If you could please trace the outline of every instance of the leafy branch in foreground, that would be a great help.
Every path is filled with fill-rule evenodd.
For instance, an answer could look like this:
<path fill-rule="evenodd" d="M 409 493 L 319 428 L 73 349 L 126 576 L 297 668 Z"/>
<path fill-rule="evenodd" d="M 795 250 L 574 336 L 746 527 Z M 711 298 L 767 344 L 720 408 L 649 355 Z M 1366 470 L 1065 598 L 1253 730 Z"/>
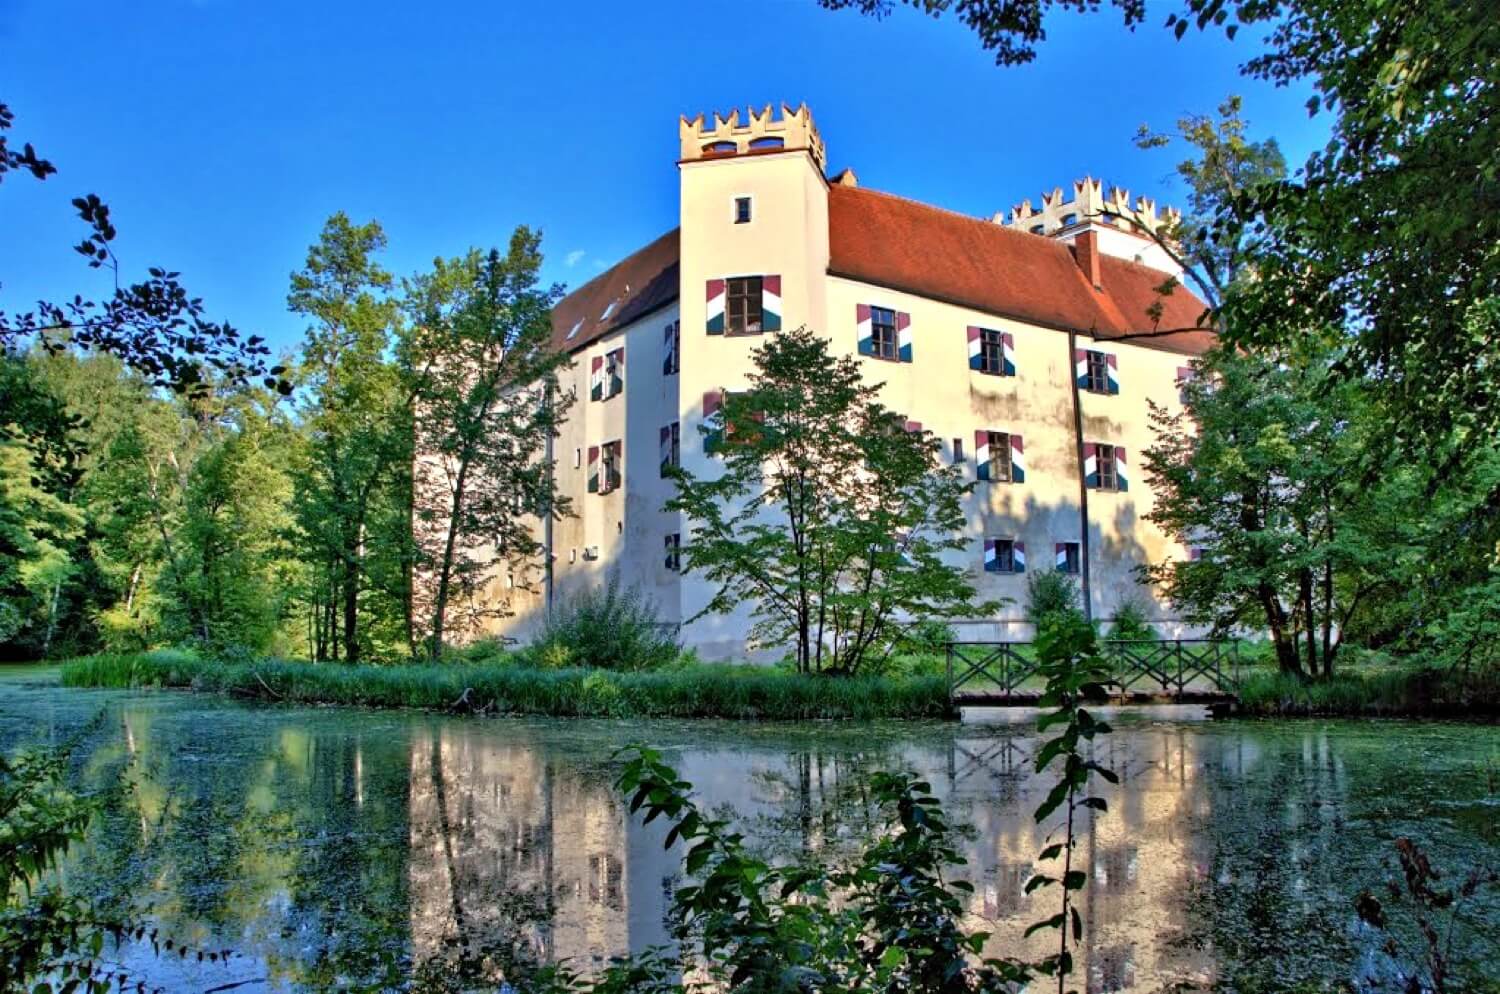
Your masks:
<path fill-rule="evenodd" d="M 1059 931 L 1059 952 L 1039 965 L 1043 972 L 1057 975 L 1059 992 L 1066 991 L 1066 978 L 1074 966 L 1068 938 L 1076 943 L 1082 939 L 1083 921 L 1071 896 L 1086 885 L 1087 872 L 1074 868 L 1077 817 L 1081 810 L 1107 811 L 1104 798 L 1088 794 L 1090 780 L 1096 775 L 1115 785 L 1119 776 L 1089 757 L 1087 746 L 1098 736 L 1111 732 L 1110 725 L 1093 717 L 1084 704 L 1108 700 L 1107 685 L 1112 678 L 1110 666 L 1098 652 L 1094 628 L 1077 610 L 1051 614 L 1040 624 L 1038 635 L 1038 672 L 1046 678 L 1046 687 L 1039 706 L 1050 709 L 1037 723 L 1040 733 L 1061 725 L 1061 732 L 1043 744 L 1034 761 L 1039 773 L 1061 760 L 1062 775 L 1034 814 L 1039 824 L 1063 809 L 1062 841 L 1048 843 L 1038 858 L 1044 862 L 1062 859 L 1061 877 L 1038 873 L 1026 883 L 1025 894 L 1055 885 L 1061 886 L 1061 909 L 1056 915 L 1028 927 L 1027 936 L 1050 928 Z"/>
<path fill-rule="evenodd" d="M 98 916 L 87 901 L 65 893 L 47 877 L 56 871 L 69 846 L 83 837 L 98 808 L 95 799 L 72 793 L 63 782 L 70 752 L 65 748 L 24 752 L 15 757 L 0 756 L 0 992 L 24 991 L 36 994 L 79 991 L 101 994 L 116 986 L 148 990 L 145 982 L 105 957 L 105 951 L 128 940 L 149 944 L 155 954 L 166 952 L 216 961 L 226 958 L 227 952 L 192 950 L 160 935 L 156 928 Z"/>
<path fill-rule="evenodd" d="M 201 299 L 189 296 L 175 272 L 154 266 L 146 280 L 123 287 L 119 281 L 119 262 L 112 249 L 117 232 L 108 207 L 95 193 L 73 199 L 72 205 L 88 227 L 88 235 L 74 247 L 94 269 L 107 268 L 113 278 L 113 295 L 102 301 L 86 300 L 79 294 L 64 302 L 40 301 L 33 310 L 19 313 L 0 312 L 0 350 L 9 351 L 32 339 L 53 354 L 77 347 L 113 354 L 156 385 L 187 393 L 205 393 L 217 379 L 241 386 L 258 380 L 284 395 L 292 392 L 283 367 L 265 363 L 270 351 L 260 336 L 244 336 L 229 324 L 207 320 Z M 29 142 L 18 153 L 7 144 L 4 132 L 13 126 L 14 114 L 0 101 L 0 179 L 9 171 L 21 169 L 42 181 L 57 171 L 51 162 L 38 156 Z"/>

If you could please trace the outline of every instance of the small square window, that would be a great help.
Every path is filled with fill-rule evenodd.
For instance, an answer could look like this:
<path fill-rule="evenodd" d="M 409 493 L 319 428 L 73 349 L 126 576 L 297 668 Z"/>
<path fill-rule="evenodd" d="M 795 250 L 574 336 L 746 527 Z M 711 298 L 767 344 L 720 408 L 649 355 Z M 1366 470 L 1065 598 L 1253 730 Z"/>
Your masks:
<path fill-rule="evenodd" d="M 1116 454 L 1116 447 L 1112 445 L 1098 444 L 1095 448 L 1097 464 L 1098 489 L 1105 490 L 1119 490 L 1119 481 Z"/>
<path fill-rule="evenodd" d="M 981 368 L 984 373 L 995 375 L 1005 375 L 1004 337 L 1002 332 L 988 329 L 981 329 Z"/>
<path fill-rule="evenodd" d="M 575 453 L 573 463 L 573 468 L 580 468 L 582 464 L 582 448 L 575 448 Z"/>
<path fill-rule="evenodd" d="M 734 204 L 734 223 L 739 224 L 749 223 L 752 218 L 752 198 L 748 196 L 735 197 Z"/>
<path fill-rule="evenodd" d="M 956 465 L 961 464 L 965 462 L 964 444 L 962 438 L 956 437 L 952 441 L 952 462 Z"/>
<path fill-rule="evenodd" d="M 894 360 L 898 354 L 898 342 L 896 326 L 896 315 L 894 311 L 886 308 L 872 307 L 870 311 L 871 315 L 872 355 L 880 358 Z"/>
<path fill-rule="evenodd" d="M 619 440 L 603 444 L 601 451 L 601 475 L 599 491 L 601 494 L 615 491 L 621 486 L 623 469 L 622 462 L 622 444 Z"/>
<path fill-rule="evenodd" d="M 1081 554 L 1079 542 L 1066 542 L 1058 544 L 1055 566 L 1058 571 L 1067 574 L 1079 574 L 1081 570 Z"/>
<path fill-rule="evenodd" d="M 988 468 L 988 479 L 993 482 L 1011 482 L 1013 473 L 1011 437 L 1008 433 L 992 432 L 987 433 L 987 446 L 989 455 Z"/>
<path fill-rule="evenodd" d="M 1108 357 L 1106 353 L 1100 351 L 1090 350 L 1086 353 L 1087 361 L 1087 370 L 1084 388 L 1091 392 L 1102 393 L 1110 393 Z"/>
<path fill-rule="evenodd" d="M 1015 573 L 1015 541 L 1011 539 L 992 539 L 987 543 L 988 547 L 984 567 L 987 572 Z"/>
<path fill-rule="evenodd" d="M 763 319 L 762 298 L 763 282 L 760 276 L 753 277 L 733 278 L 727 280 L 726 326 L 728 334 L 757 334 L 761 332 Z"/>

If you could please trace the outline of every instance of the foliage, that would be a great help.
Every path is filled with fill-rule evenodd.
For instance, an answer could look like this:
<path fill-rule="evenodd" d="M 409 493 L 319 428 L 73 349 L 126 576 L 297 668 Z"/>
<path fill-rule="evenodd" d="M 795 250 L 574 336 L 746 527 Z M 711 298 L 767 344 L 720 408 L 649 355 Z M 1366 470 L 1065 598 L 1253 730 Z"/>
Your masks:
<path fill-rule="evenodd" d="M 1106 800 L 1087 793 L 1091 779 L 1096 775 L 1111 784 L 1118 784 L 1118 775 L 1092 758 L 1092 744 L 1096 737 L 1112 731 L 1108 723 L 1095 719 L 1085 704 L 1107 701 L 1112 669 L 1098 651 L 1094 628 L 1077 610 L 1050 614 L 1040 621 L 1037 642 L 1037 671 L 1047 682 L 1038 706 L 1046 712 L 1038 720 L 1038 732 L 1060 726 L 1059 733 L 1042 744 L 1034 761 L 1039 774 L 1060 761 L 1062 774 L 1034 813 L 1039 824 L 1062 810 L 1061 841 L 1049 842 L 1038 857 L 1041 862 L 1062 859 L 1061 876 L 1037 873 L 1025 885 L 1026 894 L 1051 886 L 1061 887 L 1061 909 L 1057 914 L 1028 928 L 1027 933 L 1054 928 L 1059 935 L 1059 952 L 1042 963 L 1043 971 L 1057 975 L 1059 994 L 1063 994 L 1074 963 L 1068 941 L 1081 942 L 1084 923 L 1072 896 L 1087 885 L 1086 872 L 1072 868 L 1076 847 L 1075 819 L 1080 809 L 1107 811 Z"/>
<path fill-rule="evenodd" d="M 1402 872 L 1402 883 L 1388 882 L 1386 904 L 1368 889 L 1355 898 L 1355 911 L 1365 924 L 1387 935 L 1382 951 L 1397 963 L 1398 981 L 1404 990 L 1429 991 L 1436 994 L 1469 988 L 1462 977 L 1454 977 L 1451 956 L 1454 930 L 1462 925 L 1484 927 L 1479 923 L 1465 920 L 1466 906 L 1484 888 L 1500 884 L 1500 873 L 1488 868 L 1474 868 L 1455 887 L 1442 885 L 1443 874 L 1433 867 L 1426 853 L 1411 838 L 1397 838 L 1395 846 Z M 1411 944 L 1397 922 L 1392 920 L 1392 911 L 1398 908 L 1405 910 L 1419 939 Z"/>
<path fill-rule="evenodd" d="M 1147 609 L 1140 599 L 1131 597 L 1121 600 L 1115 609 L 1109 633 L 1109 639 L 1134 641 L 1151 640 L 1158 638 L 1158 634 L 1150 623 Z"/>
<path fill-rule="evenodd" d="M 940 464 L 937 439 L 929 432 L 908 430 L 904 418 L 877 402 L 878 386 L 864 384 L 858 362 L 830 354 L 827 340 L 803 328 L 775 335 L 756 350 L 748 391 L 727 394 L 721 412 L 699 428 L 722 462 L 722 473 L 701 478 L 676 470 L 677 494 L 666 507 L 690 518 L 692 539 L 684 548 L 685 570 L 702 574 L 716 589 L 700 614 L 730 612 L 748 606 L 755 619 L 750 638 L 762 646 L 794 646 L 800 672 L 858 673 L 868 660 L 889 648 L 915 619 L 941 619 L 991 610 L 995 605 L 971 603 L 975 591 L 964 572 L 945 562 L 943 554 L 963 548 L 961 499 L 969 489 L 957 467 Z"/>
<path fill-rule="evenodd" d="M 1044 18 L 1054 7 L 1066 10 L 1097 10 L 1101 0 L 953 0 L 899 0 L 905 5 L 934 18 L 950 12 L 977 35 L 986 51 L 994 51 L 997 64 L 1009 66 L 1030 63 L 1036 56 L 1036 44 L 1045 39 Z M 888 16 L 896 6 L 896 0 L 818 0 L 823 7 L 834 10 L 854 9 L 865 15 L 880 18 Z M 1146 0 L 1110 0 L 1112 6 L 1121 10 L 1124 25 L 1131 28 L 1145 20 Z"/>
<path fill-rule="evenodd" d="M 1079 604 L 1079 592 L 1077 584 L 1070 575 L 1055 569 L 1041 569 L 1028 572 L 1026 582 L 1026 618 L 1039 627 L 1050 619 L 1078 610 Z"/>
<path fill-rule="evenodd" d="M 1238 687 L 1238 709 L 1247 715 L 1288 717 L 1307 716 L 1391 717 L 1412 716 L 1453 717 L 1493 716 L 1500 712 L 1500 679 L 1494 670 L 1468 672 L 1409 664 L 1366 672 L 1344 670 L 1327 679 L 1311 682 L 1286 673 L 1249 672 Z"/>
<path fill-rule="evenodd" d="M 563 600 L 546 618 L 543 627 L 526 652 L 537 663 L 551 667 L 582 667 L 628 671 L 655 670 L 673 663 L 681 650 L 670 625 L 661 621 L 656 604 L 634 586 L 622 586 L 618 573 L 612 571 L 603 587 L 588 587 Z"/>
<path fill-rule="evenodd" d="M 379 222 L 354 224 L 340 211 L 329 218 L 303 269 L 292 275 L 288 309 L 311 320 L 296 372 L 301 402 L 301 444 L 294 467 L 296 539 L 308 572 L 309 651 L 313 658 L 356 662 L 368 652 L 411 642 L 406 609 L 410 535 L 407 520 L 412 453 L 409 397 L 389 356 L 399 319 L 398 303 L 389 293 L 394 281 L 373 257 L 387 245 Z"/>
<path fill-rule="evenodd" d="M 953 832 L 927 782 L 883 772 L 871 778 L 870 789 L 891 826 L 852 866 L 777 865 L 752 855 L 727 821 L 702 812 L 688 797 L 689 785 L 651 749 L 637 749 L 617 782 L 630 799 L 630 811 L 644 810 L 647 823 L 663 816 L 671 823 L 667 845 L 680 839 L 688 847 L 683 868 L 693 881 L 674 894 L 675 936 L 684 946 L 695 948 L 712 981 L 742 991 L 1003 991 L 1030 978 L 1024 963 L 981 956 L 986 934 L 966 931 L 961 897 L 971 889 L 967 883 L 946 880 L 943 871 L 964 861 L 950 840 Z"/>
<path fill-rule="evenodd" d="M 98 303 L 78 295 L 63 303 L 39 301 L 33 310 L 16 314 L 0 312 L 0 350 L 9 353 L 31 342 L 54 354 L 76 347 L 114 355 L 155 385 L 195 393 L 214 380 L 226 380 L 240 386 L 262 380 L 267 388 L 289 393 L 291 384 L 281 378 L 282 366 L 267 368 L 264 359 L 270 352 L 258 335 L 244 336 L 230 324 L 208 321 L 201 300 L 189 296 L 177 273 L 152 266 L 147 280 L 125 286 L 119 284 L 120 268 L 113 244 L 118 234 L 107 205 L 92 193 L 71 201 L 89 232 L 74 249 L 88 260 L 89 268 L 108 270 L 113 279 L 113 294 Z M 58 171 L 27 142 L 18 153 L 9 146 L 5 132 L 14 125 L 14 114 L 0 101 L 0 180 L 10 171 L 20 169 L 43 181 Z"/>
<path fill-rule="evenodd" d="M 414 607 L 423 610 L 422 635 L 432 658 L 437 658 L 451 632 L 473 633 L 486 619 L 509 613 L 508 599 L 483 588 L 501 566 L 510 574 L 514 589 L 531 589 L 542 551 L 531 524 L 537 519 L 569 513 L 545 454 L 574 398 L 560 389 L 556 372 L 571 360 L 551 347 L 551 306 L 561 294 L 560 287 L 539 287 L 540 235 L 522 226 L 513 233 L 507 253 L 471 251 L 463 257 L 436 261 L 433 271 L 407 282 L 406 293 L 410 321 L 400 345 L 400 359 L 414 398 L 415 451 L 423 454 L 415 463 L 412 496 L 416 552 L 422 582 L 413 592 Z"/>
<path fill-rule="evenodd" d="M 156 652 L 140 654 L 99 654 L 66 662 L 61 677 L 67 686 L 188 688 L 276 702 L 423 709 L 466 713 L 543 715 L 557 717 L 659 717 L 781 721 L 822 719 L 943 718 L 949 715 L 947 688 L 941 673 L 907 678 L 860 676 L 839 680 L 814 679 L 758 666 L 717 664 L 678 667 L 652 672 L 625 672 L 574 668 L 546 669 L 517 665 L 512 660 L 454 665 L 355 666 L 279 661 L 234 662 L 179 653 Z"/>

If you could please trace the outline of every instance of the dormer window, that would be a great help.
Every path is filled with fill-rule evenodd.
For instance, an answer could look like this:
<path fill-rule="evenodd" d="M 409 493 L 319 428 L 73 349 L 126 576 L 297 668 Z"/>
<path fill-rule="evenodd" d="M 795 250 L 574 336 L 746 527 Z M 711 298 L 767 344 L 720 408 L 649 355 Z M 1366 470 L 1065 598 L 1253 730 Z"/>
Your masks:
<path fill-rule="evenodd" d="M 734 199 L 734 224 L 745 224 L 750 222 L 752 218 L 752 198 L 748 196 L 739 196 Z"/>
<path fill-rule="evenodd" d="M 609 303 L 600 316 L 599 320 L 602 322 L 608 320 L 614 312 L 618 301 L 616 300 Z"/>
<path fill-rule="evenodd" d="M 569 340 L 573 339 L 578 333 L 584 324 L 584 318 L 579 318 L 567 333 L 566 338 Z"/>

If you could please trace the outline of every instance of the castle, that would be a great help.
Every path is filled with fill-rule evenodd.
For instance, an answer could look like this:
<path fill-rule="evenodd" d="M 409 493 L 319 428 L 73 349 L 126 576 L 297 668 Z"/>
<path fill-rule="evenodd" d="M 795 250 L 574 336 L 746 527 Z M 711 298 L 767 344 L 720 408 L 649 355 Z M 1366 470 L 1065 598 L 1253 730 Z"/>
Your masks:
<path fill-rule="evenodd" d="M 1080 575 L 1094 616 L 1105 619 L 1124 598 L 1143 600 L 1156 610 L 1163 636 L 1182 632 L 1136 580 L 1136 565 L 1192 553 L 1145 519 L 1154 498 L 1139 469 L 1139 455 L 1152 443 L 1147 401 L 1175 409 L 1188 362 L 1213 344 L 1202 303 L 1181 286 L 1165 296 L 1156 289 L 1181 271 L 1158 241 L 1144 234 L 1176 216 L 1087 179 L 1065 200 L 1059 190 L 991 219 L 971 217 L 860 187 L 852 170 L 829 177 L 824 145 L 806 106 L 680 121 L 680 225 L 569 294 L 554 310 L 554 345 L 575 357 L 562 382 L 578 397 L 552 451 L 558 486 L 572 501 L 572 516 L 537 527 L 550 557 L 537 584 L 497 575 L 487 597 L 508 599 L 512 613 L 498 633 L 524 638 L 552 604 L 614 573 L 655 600 L 665 622 L 682 623 L 682 641 L 708 659 L 744 657 L 749 610 L 693 619 L 713 593 L 701 578 L 680 571 L 687 523 L 662 508 L 674 490 L 662 468 L 678 463 L 697 476 L 714 472 L 698 429 L 728 391 L 744 388 L 756 345 L 779 330 L 804 325 L 829 338 L 836 353 L 856 355 L 887 405 L 938 436 L 945 460 L 963 464 L 978 484 L 966 503 L 970 540 L 959 564 L 972 571 L 981 599 L 1009 599 L 1000 617 L 971 618 L 956 626 L 962 639 L 1022 638 L 1026 571 L 1052 566 Z"/>

